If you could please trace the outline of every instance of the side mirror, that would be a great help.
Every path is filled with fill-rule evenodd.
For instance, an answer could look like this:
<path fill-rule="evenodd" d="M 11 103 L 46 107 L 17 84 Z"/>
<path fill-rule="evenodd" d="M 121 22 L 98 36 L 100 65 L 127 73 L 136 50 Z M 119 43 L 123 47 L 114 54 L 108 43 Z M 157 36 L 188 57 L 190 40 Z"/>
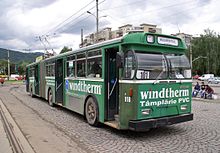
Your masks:
<path fill-rule="evenodd" d="M 117 68 L 123 68 L 124 64 L 124 54 L 121 52 L 117 52 L 116 57 L 116 62 Z"/>

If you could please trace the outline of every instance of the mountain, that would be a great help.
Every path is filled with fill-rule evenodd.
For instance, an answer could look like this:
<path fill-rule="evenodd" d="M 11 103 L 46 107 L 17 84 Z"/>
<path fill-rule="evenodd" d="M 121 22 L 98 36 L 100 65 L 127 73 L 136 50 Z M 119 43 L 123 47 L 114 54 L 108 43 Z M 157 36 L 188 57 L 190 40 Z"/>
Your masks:
<path fill-rule="evenodd" d="M 17 51 L 9 50 L 10 60 L 13 63 L 18 63 L 22 61 L 33 62 L 35 61 L 36 57 L 43 55 L 43 53 L 39 52 L 31 53 L 21 52 Z M 7 60 L 8 58 L 8 50 L 1 48 L 0 49 L 0 60 L 5 59 L 3 60 Z"/>

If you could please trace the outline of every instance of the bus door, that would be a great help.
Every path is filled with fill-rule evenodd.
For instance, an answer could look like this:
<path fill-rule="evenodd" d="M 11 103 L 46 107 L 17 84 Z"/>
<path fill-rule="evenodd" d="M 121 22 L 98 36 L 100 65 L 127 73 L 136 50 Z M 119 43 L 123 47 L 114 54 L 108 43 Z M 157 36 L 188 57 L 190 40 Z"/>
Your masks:
<path fill-rule="evenodd" d="M 34 70 L 34 77 L 35 81 L 34 79 L 35 85 L 34 83 L 35 89 L 35 94 L 38 95 L 39 95 L 39 85 L 40 81 L 39 72 L 39 65 L 37 65 L 39 64 L 35 65 Z"/>
<path fill-rule="evenodd" d="M 63 102 L 63 76 L 64 78 L 63 69 L 63 59 L 57 59 L 55 65 L 55 83 L 56 81 L 55 86 L 56 86 L 55 89 L 56 87 L 55 92 L 55 100 L 57 104 L 61 104 L 62 106 Z"/>
<path fill-rule="evenodd" d="M 26 78 L 25 76 L 26 84 L 26 92 L 29 92 L 29 79 L 30 75 L 29 77 L 30 73 L 29 71 L 31 70 L 28 68 L 26 68 Z"/>
<path fill-rule="evenodd" d="M 106 98 L 106 107 L 105 107 L 107 111 L 106 112 L 105 119 L 108 120 L 114 120 L 116 115 L 118 114 L 118 106 L 119 108 L 118 99 L 118 78 L 118 70 L 116 66 L 116 55 L 119 49 L 117 48 L 110 48 L 105 50 L 105 62 L 106 60 L 105 66 L 106 66 L 105 81 L 107 91 L 105 96 Z"/>

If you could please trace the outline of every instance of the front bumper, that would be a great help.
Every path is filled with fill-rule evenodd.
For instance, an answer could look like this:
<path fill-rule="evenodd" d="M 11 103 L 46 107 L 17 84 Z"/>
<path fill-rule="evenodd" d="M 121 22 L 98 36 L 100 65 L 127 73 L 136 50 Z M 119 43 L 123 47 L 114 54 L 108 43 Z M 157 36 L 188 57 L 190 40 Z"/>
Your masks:
<path fill-rule="evenodd" d="M 182 114 L 182 115 L 166 117 L 153 119 L 143 120 L 133 120 L 129 121 L 129 129 L 135 131 L 145 131 L 151 128 L 153 128 L 169 125 L 175 124 L 179 123 L 193 120 L 193 114 Z"/>

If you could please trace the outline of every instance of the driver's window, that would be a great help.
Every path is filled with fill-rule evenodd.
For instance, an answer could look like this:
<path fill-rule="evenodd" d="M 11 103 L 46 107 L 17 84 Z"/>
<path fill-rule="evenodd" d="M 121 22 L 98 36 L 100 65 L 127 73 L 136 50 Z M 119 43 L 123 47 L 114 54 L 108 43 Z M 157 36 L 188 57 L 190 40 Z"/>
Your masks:
<path fill-rule="evenodd" d="M 132 51 L 128 51 L 125 55 L 125 61 L 124 74 L 124 78 L 128 79 L 132 79 L 134 77 L 135 71 L 135 66 L 134 57 L 134 53 Z"/>

